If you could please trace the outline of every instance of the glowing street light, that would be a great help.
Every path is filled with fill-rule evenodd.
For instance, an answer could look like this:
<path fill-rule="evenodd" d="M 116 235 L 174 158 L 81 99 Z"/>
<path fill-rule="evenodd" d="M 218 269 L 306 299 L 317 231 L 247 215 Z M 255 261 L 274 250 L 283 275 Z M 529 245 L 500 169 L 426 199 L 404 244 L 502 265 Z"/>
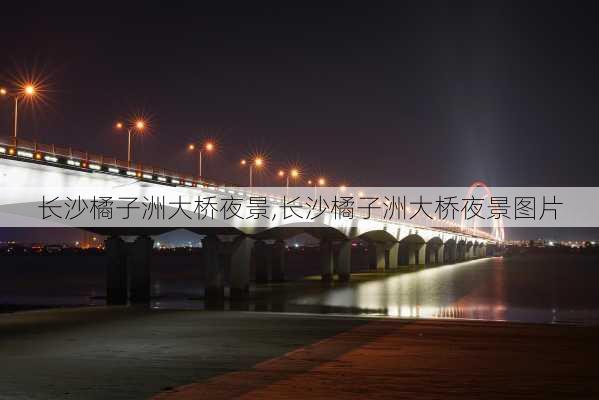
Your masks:
<path fill-rule="evenodd" d="M 286 192 L 288 196 L 289 189 L 290 177 L 294 179 L 296 179 L 300 174 L 299 170 L 297 168 L 293 168 L 287 172 L 283 170 L 279 170 L 278 172 L 278 176 L 282 178 L 282 177 L 286 177 Z"/>
<path fill-rule="evenodd" d="M 198 150 L 198 177 L 201 179 L 203 175 L 202 172 L 202 156 L 204 151 L 208 152 L 212 152 L 214 150 L 215 146 L 213 142 L 209 141 L 206 142 L 202 144 L 195 144 L 193 143 L 188 145 L 188 150 L 191 151 Z"/>
<path fill-rule="evenodd" d="M 133 122 L 131 126 L 127 129 L 128 135 L 128 152 L 127 150 L 128 157 L 127 159 L 129 168 L 131 164 L 132 140 L 132 132 L 136 132 L 140 135 L 146 127 L 146 123 L 143 119 L 138 119 Z M 120 130 L 124 128 L 124 124 L 122 122 L 118 122 L 114 125 L 116 129 Z"/>
<path fill-rule="evenodd" d="M 326 184 L 326 180 L 324 177 L 320 177 L 318 178 L 313 180 L 309 180 L 307 181 L 308 185 L 314 186 L 314 195 L 316 198 L 317 192 L 317 187 L 320 186 L 325 186 Z"/>
<path fill-rule="evenodd" d="M 18 104 L 20 98 L 33 98 L 37 93 L 37 87 L 31 83 L 26 83 L 28 84 L 21 85 L 14 95 L 14 127 L 13 136 L 16 141 L 18 130 Z M 0 96 L 9 96 L 9 91 L 5 88 L 0 88 Z"/>
<path fill-rule="evenodd" d="M 265 163 L 264 159 L 260 156 L 256 156 L 252 161 L 249 162 L 243 158 L 240 163 L 243 167 L 244 166 L 249 164 L 249 187 L 251 188 L 253 185 L 253 167 L 261 168 L 264 164 Z"/>

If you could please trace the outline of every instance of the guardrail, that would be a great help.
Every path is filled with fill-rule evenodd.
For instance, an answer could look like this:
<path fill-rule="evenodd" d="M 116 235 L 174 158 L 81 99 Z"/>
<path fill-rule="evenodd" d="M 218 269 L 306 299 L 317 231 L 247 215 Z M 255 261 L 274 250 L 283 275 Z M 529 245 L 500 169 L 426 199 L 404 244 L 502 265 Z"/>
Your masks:
<path fill-rule="evenodd" d="M 62 147 L 51 144 L 46 144 L 19 138 L 0 136 L 0 156 L 11 157 L 65 168 L 81 170 L 91 172 L 101 172 L 118 176 L 123 176 L 153 183 L 173 186 L 211 188 L 223 192 L 248 196 L 259 195 L 268 197 L 273 202 L 281 203 L 285 200 L 277 195 L 250 192 L 244 191 L 237 187 L 231 185 L 219 184 L 195 177 L 141 163 L 129 163 L 113 157 L 108 157 L 77 150 L 67 147 Z M 452 225 L 448 225 L 438 228 L 421 226 L 402 221 L 402 224 L 416 228 L 451 232 L 476 237 L 484 237 L 491 240 L 496 240 L 492 235 L 484 231 Z M 369 219 L 387 223 L 395 223 L 386 219 L 371 216 Z M 357 217 L 367 217 L 356 212 Z M 293 203 L 286 204 L 301 206 L 301 204 Z"/>
<path fill-rule="evenodd" d="M 113 157 L 109 157 L 78 150 L 72 148 L 42 143 L 25 139 L 10 137 L 0 137 L 0 154 L 60 165 L 67 167 L 72 167 L 134 177 L 176 185 L 193 186 L 199 185 L 217 187 L 222 185 L 196 177 L 142 163 L 130 163 Z"/>

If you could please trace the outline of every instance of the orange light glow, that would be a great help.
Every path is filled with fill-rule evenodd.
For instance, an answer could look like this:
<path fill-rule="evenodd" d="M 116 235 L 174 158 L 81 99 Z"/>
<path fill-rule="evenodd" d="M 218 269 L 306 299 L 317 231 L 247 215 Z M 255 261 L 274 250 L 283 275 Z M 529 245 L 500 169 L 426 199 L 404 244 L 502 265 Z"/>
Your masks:
<path fill-rule="evenodd" d="M 195 145 L 193 144 L 189 144 L 188 147 L 189 150 L 191 151 L 195 150 Z"/>
<path fill-rule="evenodd" d="M 257 167 L 261 167 L 262 166 L 264 162 L 263 158 L 259 157 L 257 157 L 256 159 L 255 157 L 254 163 Z"/>
<path fill-rule="evenodd" d="M 283 170 L 279 170 L 278 172 L 278 176 L 281 177 L 285 176 L 285 172 Z"/>
<path fill-rule="evenodd" d="M 212 151 L 214 148 L 214 144 L 211 142 L 207 142 L 205 145 L 205 149 L 208 151 Z"/>
<path fill-rule="evenodd" d="M 4 96 L 7 95 L 7 90 L 4 88 L 0 88 L 0 95 Z"/>
<path fill-rule="evenodd" d="M 117 122 L 115 125 L 116 129 L 121 129 L 123 128 L 123 124 L 121 122 Z"/>
<path fill-rule="evenodd" d="M 292 169 L 290 172 L 291 177 L 296 178 L 299 176 L 299 171 L 296 169 Z"/>
<path fill-rule="evenodd" d="M 25 94 L 29 96 L 33 96 L 36 92 L 36 88 L 31 84 L 26 84 L 23 89 Z"/>
<path fill-rule="evenodd" d="M 135 123 L 135 127 L 139 130 L 143 130 L 145 127 L 145 122 L 141 120 L 139 120 Z"/>

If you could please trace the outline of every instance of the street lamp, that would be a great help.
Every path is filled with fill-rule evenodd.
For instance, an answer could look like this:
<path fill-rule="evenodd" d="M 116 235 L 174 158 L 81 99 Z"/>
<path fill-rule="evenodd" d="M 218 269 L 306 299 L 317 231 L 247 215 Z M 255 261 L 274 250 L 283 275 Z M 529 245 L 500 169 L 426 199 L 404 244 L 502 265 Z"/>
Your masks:
<path fill-rule="evenodd" d="M 131 124 L 127 129 L 128 135 L 128 150 L 127 152 L 128 156 L 127 160 L 129 168 L 131 165 L 132 140 L 132 133 L 135 131 L 140 134 L 146 128 L 146 124 L 144 120 L 138 119 Z M 124 124 L 122 122 L 118 122 L 114 125 L 116 129 L 120 130 L 124 128 Z"/>
<path fill-rule="evenodd" d="M 325 186 L 326 184 L 326 179 L 323 177 L 319 177 L 318 179 L 312 180 L 308 180 L 307 184 L 312 185 L 313 183 L 314 187 L 314 195 L 316 198 L 317 192 L 317 187 L 320 186 Z"/>
<path fill-rule="evenodd" d="M 202 172 L 202 155 L 203 151 L 211 152 L 214 150 L 215 146 L 213 142 L 209 141 L 203 144 L 198 145 L 193 143 L 188 145 L 188 150 L 191 151 L 198 150 L 198 177 L 201 179 L 203 175 Z"/>
<path fill-rule="evenodd" d="M 13 136 L 16 142 L 18 130 L 18 103 L 20 98 L 33 98 L 37 93 L 37 89 L 35 85 L 31 83 L 22 85 L 15 93 L 14 98 L 14 127 Z M 9 91 L 5 88 L 0 88 L 0 96 L 9 96 Z"/>
<path fill-rule="evenodd" d="M 244 166 L 249 164 L 249 187 L 251 188 L 253 185 L 253 167 L 261 168 L 264 164 L 264 160 L 262 157 L 258 156 L 249 162 L 243 158 L 240 163 L 243 167 Z"/>
<path fill-rule="evenodd" d="M 300 174 L 299 170 L 295 168 L 293 168 L 287 172 L 283 170 L 279 170 L 278 172 L 278 176 L 282 178 L 282 177 L 286 177 L 286 192 L 288 196 L 290 177 L 296 179 Z"/>

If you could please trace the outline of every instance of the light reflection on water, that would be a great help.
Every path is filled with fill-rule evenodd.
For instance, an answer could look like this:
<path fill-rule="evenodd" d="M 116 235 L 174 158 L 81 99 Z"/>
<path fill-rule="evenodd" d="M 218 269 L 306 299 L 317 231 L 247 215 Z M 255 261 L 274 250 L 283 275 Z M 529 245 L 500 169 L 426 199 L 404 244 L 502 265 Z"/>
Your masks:
<path fill-rule="evenodd" d="M 402 318 L 436 318 L 502 320 L 551 323 L 599 324 L 599 292 L 596 288 L 599 277 L 599 258 L 590 256 L 553 255 L 484 259 L 409 272 L 376 275 L 367 279 L 361 274 L 354 275 L 350 284 L 324 284 L 318 281 L 304 281 L 254 286 L 250 300 L 238 302 L 225 300 L 219 303 L 206 303 L 203 298 L 202 277 L 199 269 L 165 259 L 163 265 L 156 265 L 152 273 L 153 307 L 163 309 L 204 309 L 273 312 L 327 313 L 361 315 L 379 315 Z M 0 283 L 0 313 L 3 305 L 59 306 L 64 305 L 104 305 L 105 259 L 87 259 L 83 269 L 80 261 L 67 262 L 69 259 L 33 258 L 27 263 L 15 264 L 15 259 L 5 265 Z"/>
<path fill-rule="evenodd" d="M 297 297 L 292 303 L 303 306 L 326 306 L 338 311 L 344 308 L 364 314 L 378 314 L 392 317 L 503 320 L 550 323 L 599 324 L 599 297 L 594 284 L 599 276 L 599 266 L 596 258 L 532 257 L 506 259 L 498 258 L 478 260 L 390 276 L 380 279 L 352 284 L 348 286 L 332 288 L 322 293 Z"/>

